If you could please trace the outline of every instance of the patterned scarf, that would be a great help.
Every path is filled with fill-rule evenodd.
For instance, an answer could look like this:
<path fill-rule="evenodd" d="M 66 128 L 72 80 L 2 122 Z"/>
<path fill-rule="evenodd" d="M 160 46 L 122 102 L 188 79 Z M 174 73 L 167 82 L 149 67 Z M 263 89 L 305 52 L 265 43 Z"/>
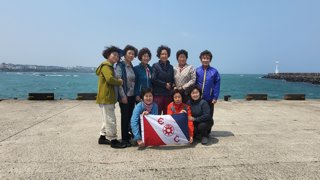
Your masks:
<path fill-rule="evenodd" d="M 153 103 L 149 104 L 149 105 L 144 103 L 143 101 L 143 103 L 144 109 L 150 113 L 152 109 Z"/>

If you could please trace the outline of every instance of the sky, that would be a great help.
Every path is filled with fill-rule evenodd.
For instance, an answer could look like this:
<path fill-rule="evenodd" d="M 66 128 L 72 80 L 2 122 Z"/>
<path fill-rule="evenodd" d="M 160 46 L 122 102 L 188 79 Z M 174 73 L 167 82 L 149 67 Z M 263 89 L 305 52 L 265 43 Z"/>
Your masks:
<path fill-rule="evenodd" d="M 171 49 L 170 64 L 177 65 L 175 53 L 181 49 L 187 50 L 189 54 L 188 63 L 196 67 L 201 65 L 199 58 L 200 52 L 207 49 L 213 53 L 213 59 L 211 63 L 221 74 L 263 74 L 275 71 L 275 61 L 279 61 L 279 72 L 320 72 L 320 0 L 314 0 L 192 0 L 137 0 L 133 1 L 83 0 L 0 0 L 0 62 L 20 64 L 52 65 L 63 66 L 83 66 L 96 67 L 104 60 L 101 53 L 106 46 L 115 45 L 123 49 L 128 43 L 139 49 L 147 47 L 152 51 L 152 58 L 150 64 L 157 62 L 156 51 L 160 45 L 168 45 Z M 137 57 L 133 62 L 134 65 L 139 64 Z"/>

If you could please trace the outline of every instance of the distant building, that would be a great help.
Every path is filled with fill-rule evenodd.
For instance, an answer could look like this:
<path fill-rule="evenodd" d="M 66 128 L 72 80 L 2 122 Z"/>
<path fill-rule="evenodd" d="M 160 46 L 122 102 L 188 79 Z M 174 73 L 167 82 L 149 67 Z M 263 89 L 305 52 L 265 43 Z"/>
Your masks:
<path fill-rule="evenodd" d="M 278 74 L 279 73 L 278 64 L 279 66 L 279 61 L 274 62 L 276 63 L 275 74 Z"/>

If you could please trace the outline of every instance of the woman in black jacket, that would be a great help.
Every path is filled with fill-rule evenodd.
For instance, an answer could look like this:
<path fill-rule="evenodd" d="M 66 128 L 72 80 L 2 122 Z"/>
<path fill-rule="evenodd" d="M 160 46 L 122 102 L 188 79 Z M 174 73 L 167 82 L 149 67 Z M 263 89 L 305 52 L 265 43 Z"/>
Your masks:
<path fill-rule="evenodd" d="M 160 60 L 152 66 L 152 75 L 151 79 L 153 88 L 154 96 L 154 101 L 158 106 L 158 113 L 160 116 L 163 111 L 163 114 L 167 114 L 167 107 L 170 102 L 172 102 L 172 98 L 171 94 L 174 86 L 174 72 L 173 67 L 170 63 L 168 59 L 170 57 L 170 53 L 171 51 L 169 47 L 161 45 L 157 50 L 157 56 Z"/>
<path fill-rule="evenodd" d="M 194 136 L 195 136 L 200 133 L 201 137 L 201 143 L 203 144 L 207 144 L 208 142 L 208 138 L 211 131 L 211 129 L 214 123 L 212 116 L 210 114 L 210 108 L 206 100 L 201 99 L 201 91 L 199 87 L 195 86 L 193 86 L 190 90 L 190 94 L 191 100 L 190 98 L 189 104 L 191 107 L 192 118 L 194 125 Z"/>

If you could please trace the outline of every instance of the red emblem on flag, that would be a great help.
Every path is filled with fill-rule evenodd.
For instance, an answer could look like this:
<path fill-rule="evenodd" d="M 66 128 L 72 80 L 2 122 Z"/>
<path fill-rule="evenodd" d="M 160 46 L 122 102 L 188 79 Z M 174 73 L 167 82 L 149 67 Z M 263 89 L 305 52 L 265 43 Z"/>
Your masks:
<path fill-rule="evenodd" d="M 162 130 L 165 135 L 167 136 L 171 136 L 174 132 L 174 127 L 172 125 L 168 124 L 166 124 L 163 128 L 163 130 Z"/>

